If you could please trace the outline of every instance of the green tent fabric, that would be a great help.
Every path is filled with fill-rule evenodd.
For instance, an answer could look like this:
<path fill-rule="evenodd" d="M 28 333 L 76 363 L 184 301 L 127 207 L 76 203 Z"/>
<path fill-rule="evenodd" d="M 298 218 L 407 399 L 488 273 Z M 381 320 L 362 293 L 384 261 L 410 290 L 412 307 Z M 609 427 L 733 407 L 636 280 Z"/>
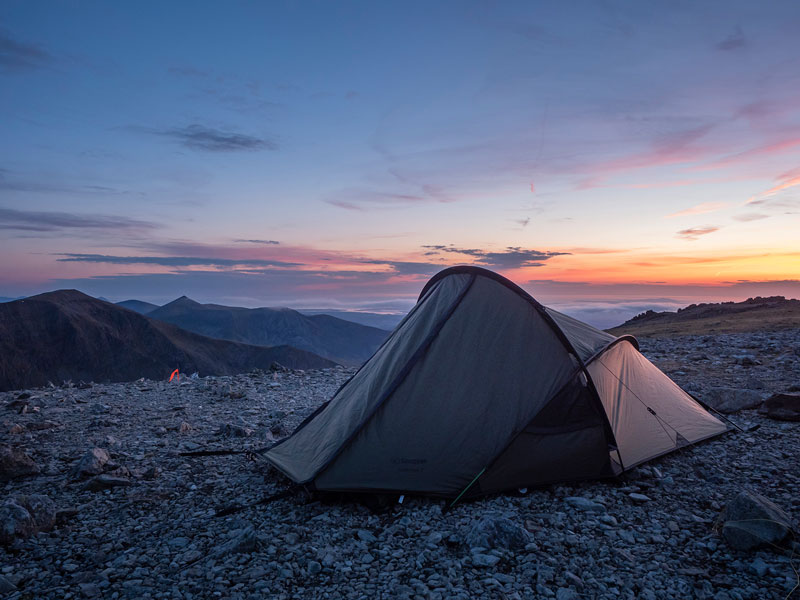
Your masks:
<path fill-rule="evenodd" d="M 264 456 L 292 480 L 319 490 L 417 493 L 449 497 L 476 495 L 560 481 L 609 477 L 666 452 L 726 432 L 726 427 L 639 353 L 637 341 L 629 336 L 617 338 L 536 302 L 528 293 L 496 273 L 476 267 L 452 267 L 434 276 L 422 291 L 416 305 L 372 357 L 329 400 L 297 428 L 293 434 L 270 449 Z"/>

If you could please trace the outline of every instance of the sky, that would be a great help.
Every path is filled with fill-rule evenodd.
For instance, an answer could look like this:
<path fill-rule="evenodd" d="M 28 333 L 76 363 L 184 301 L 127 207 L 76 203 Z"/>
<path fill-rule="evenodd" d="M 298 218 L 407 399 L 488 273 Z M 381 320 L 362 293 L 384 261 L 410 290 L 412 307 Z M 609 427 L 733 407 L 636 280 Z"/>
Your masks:
<path fill-rule="evenodd" d="M 794 2 L 361 2 L 49 2 L 5 0 L 0 12 L 0 296 L 14 297 L 71 287 L 116 301 L 135 298 L 160 304 L 185 294 L 199 301 L 248 306 L 325 307 L 389 312 L 408 310 L 429 276 L 450 265 L 473 264 L 501 272 L 544 303 L 604 327 L 644 310 L 765 295 L 800 296 L 800 3 Z"/>

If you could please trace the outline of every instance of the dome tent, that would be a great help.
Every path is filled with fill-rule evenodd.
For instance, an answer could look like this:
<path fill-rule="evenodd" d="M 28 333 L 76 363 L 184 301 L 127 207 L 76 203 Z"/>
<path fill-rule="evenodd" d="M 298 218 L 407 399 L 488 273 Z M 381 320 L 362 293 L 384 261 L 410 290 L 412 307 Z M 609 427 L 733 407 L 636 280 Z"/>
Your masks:
<path fill-rule="evenodd" d="M 631 336 L 615 337 L 539 304 L 528 293 L 496 273 L 478 267 L 453 267 L 436 274 L 423 289 L 417 303 L 371 358 L 336 393 L 289 436 L 271 448 L 264 456 L 292 480 L 318 490 L 417 493 L 449 497 L 470 496 L 554 482 L 613 476 L 657 456 L 727 431 L 725 426 L 639 353 L 637 341 Z"/>

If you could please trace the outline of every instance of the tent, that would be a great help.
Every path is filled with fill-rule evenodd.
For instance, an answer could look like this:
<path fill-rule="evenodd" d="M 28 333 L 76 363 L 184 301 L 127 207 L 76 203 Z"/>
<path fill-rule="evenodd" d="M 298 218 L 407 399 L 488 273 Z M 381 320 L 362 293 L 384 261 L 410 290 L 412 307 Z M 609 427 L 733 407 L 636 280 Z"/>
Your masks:
<path fill-rule="evenodd" d="M 436 274 L 423 289 L 417 303 L 371 358 L 336 393 L 289 436 L 271 448 L 264 456 L 290 479 L 316 490 L 414 493 L 450 497 L 471 496 L 554 482 L 613 476 L 653 458 L 724 432 L 727 427 L 642 355 L 633 336 L 616 337 L 542 305 L 514 283 L 493 272 L 478 267 L 453 267 Z"/>

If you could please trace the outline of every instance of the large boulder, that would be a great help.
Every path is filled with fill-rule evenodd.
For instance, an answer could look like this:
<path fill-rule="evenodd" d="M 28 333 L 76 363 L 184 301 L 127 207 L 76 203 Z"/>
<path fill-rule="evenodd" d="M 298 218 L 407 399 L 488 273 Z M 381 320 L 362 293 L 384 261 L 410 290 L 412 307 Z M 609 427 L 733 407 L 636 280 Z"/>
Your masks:
<path fill-rule="evenodd" d="M 5 500 L 0 506 L 0 544 L 7 545 L 11 543 L 18 537 L 28 537 L 42 531 L 48 531 L 54 527 L 56 522 L 56 510 L 55 505 L 47 496 L 35 494 L 25 496 L 21 495 Z"/>
<path fill-rule="evenodd" d="M 97 475 L 103 472 L 105 465 L 109 462 L 110 458 L 108 452 L 104 449 L 95 447 L 89 450 L 74 467 L 72 474 L 74 478 L 80 478 Z"/>
<path fill-rule="evenodd" d="M 731 547 L 738 550 L 748 550 L 763 545 L 776 545 L 782 543 L 792 535 L 793 527 L 790 517 L 779 507 L 763 496 L 750 492 L 745 491 L 738 494 L 725 508 L 720 515 L 721 531 L 722 536 Z"/>
<path fill-rule="evenodd" d="M 760 411 L 764 413 L 772 419 L 788 421 L 800 421 L 800 395 L 794 394 L 779 393 L 771 396 L 765 401 Z"/>
<path fill-rule="evenodd" d="M 3 444 L 0 448 L 0 482 L 5 482 L 17 478 L 38 474 L 40 469 L 30 456 L 21 450 L 12 448 Z"/>
<path fill-rule="evenodd" d="M 507 518 L 497 515 L 485 515 L 471 529 L 465 537 L 465 542 L 471 547 L 510 549 L 519 549 L 533 541 L 532 535 L 526 529 Z"/>
<path fill-rule="evenodd" d="M 710 389 L 702 399 L 710 406 L 717 411 L 725 413 L 733 413 L 745 409 L 756 408 L 762 404 L 763 399 L 760 393 L 753 390 L 722 387 L 715 387 Z"/>

